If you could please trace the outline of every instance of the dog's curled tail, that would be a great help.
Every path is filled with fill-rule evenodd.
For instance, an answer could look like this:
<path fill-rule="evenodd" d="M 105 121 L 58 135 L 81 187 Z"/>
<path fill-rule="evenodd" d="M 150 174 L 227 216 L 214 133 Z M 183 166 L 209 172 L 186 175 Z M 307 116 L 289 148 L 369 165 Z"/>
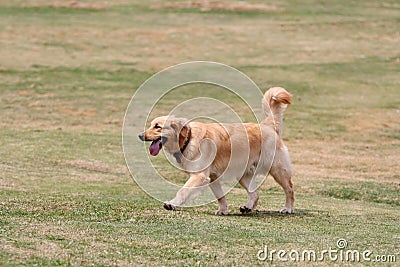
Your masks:
<path fill-rule="evenodd" d="M 283 88 L 281 87 L 272 87 L 265 93 L 262 102 L 264 112 L 267 117 L 264 122 L 272 122 L 274 126 L 275 130 L 279 136 L 283 136 L 282 135 L 283 114 L 286 109 L 288 104 L 291 104 L 292 95 Z"/>

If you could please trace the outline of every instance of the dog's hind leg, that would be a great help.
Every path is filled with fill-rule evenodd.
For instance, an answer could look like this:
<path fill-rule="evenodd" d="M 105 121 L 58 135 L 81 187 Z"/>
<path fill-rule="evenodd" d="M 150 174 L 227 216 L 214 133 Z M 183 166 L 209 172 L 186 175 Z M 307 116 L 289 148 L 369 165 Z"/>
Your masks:
<path fill-rule="evenodd" d="M 280 160 L 277 165 L 274 163 L 271 168 L 270 173 L 278 184 L 282 187 L 285 193 L 286 198 L 285 205 L 280 211 L 280 213 L 293 213 L 294 211 L 294 194 L 293 185 L 291 179 L 292 172 L 291 170 L 290 161 L 286 160 Z M 288 159 L 288 157 L 285 158 Z"/>
<path fill-rule="evenodd" d="M 256 207 L 258 203 L 259 196 L 256 190 L 252 191 L 251 190 L 251 183 L 253 176 L 254 175 L 244 175 L 239 181 L 239 182 L 243 188 L 245 188 L 248 194 L 248 201 L 245 206 L 241 206 L 240 208 L 240 212 L 245 213 L 247 213 L 253 211 Z"/>
<path fill-rule="evenodd" d="M 191 199 L 201 193 L 206 187 L 210 182 L 210 178 L 203 173 L 197 173 L 195 174 L 191 174 L 190 178 L 188 180 L 184 185 L 177 193 L 174 199 L 171 200 L 164 203 L 164 208 L 168 210 L 174 210 L 178 207 L 183 205 L 189 201 Z"/>
<path fill-rule="evenodd" d="M 211 189 L 218 201 L 219 207 L 215 214 L 218 215 L 227 215 L 228 213 L 228 206 L 225 195 L 221 187 L 220 181 L 216 180 L 209 184 Z"/>

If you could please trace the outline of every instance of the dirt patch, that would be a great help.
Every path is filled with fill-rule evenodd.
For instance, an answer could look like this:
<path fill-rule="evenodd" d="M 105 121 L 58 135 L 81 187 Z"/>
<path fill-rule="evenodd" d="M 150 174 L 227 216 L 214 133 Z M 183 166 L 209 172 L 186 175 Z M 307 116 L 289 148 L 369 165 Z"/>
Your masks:
<path fill-rule="evenodd" d="M 324 141 L 314 140 L 294 140 L 285 143 L 289 148 L 295 172 L 295 180 L 312 181 L 321 180 L 321 184 L 327 179 L 336 179 L 339 181 L 357 181 L 381 183 L 394 182 L 399 179 L 394 175 L 400 171 L 398 164 L 400 157 L 393 149 L 394 144 L 400 145 L 400 141 L 384 140 L 381 138 L 378 143 L 374 143 L 361 140 L 357 142 L 347 142 L 343 140 L 328 140 Z M 301 183 L 307 186 L 305 182 L 299 182 Z"/>
<path fill-rule="evenodd" d="M 363 4 L 364 6 L 372 8 L 400 8 L 400 4 L 394 3 L 384 2 L 378 1 L 376 2 L 368 2 Z"/>
<path fill-rule="evenodd" d="M 32 96 L 40 98 L 50 98 L 55 96 L 55 94 L 53 93 L 47 93 L 39 94 L 33 91 L 27 90 L 20 90 L 16 91 L 16 94 L 20 96 L 29 97 L 27 96 Z M 34 88 L 35 86 L 33 84 L 29 87 L 31 88 Z"/>
<path fill-rule="evenodd" d="M 68 115 L 77 116 L 92 117 L 96 115 L 96 110 L 97 109 L 93 108 L 82 110 L 77 110 L 70 108 L 62 108 L 61 107 L 60 112 Z"/>
<path fill-rule="evenodd" d="M 352 135 L 357 134 L 362 136 L 365 135 L 369 135 L 373 133 L 382 133 L 392 129 L 393 130 L 397 129 L 400 130 L 399 126 L 400 116 L 400 110 L 388 109 L 377 109 L 373 110 L 369 109 L 370 110 L 359 110 L 356 112 L 350 114 L 349 113 L 350 117 L 345 119 L 342 123 L 348 130 Z"/>
<path fill-rule="evenodd" d="M 78 1 L 73 1 L 69 2 L 58 2 L 48 5 L 48 7 L 57 8 L 73 8 L 77 9 L 94 10 L 107 10 L 107 7 L 102 5 L 96 4 L 83 3 Z"/>
<path fill-rule="evenodd" d="M 111 172 L 111 168 L 105 166 L 99 162 L 92 162 L 81 160 L 73 160 L 71 161 L 63 161 L 61 162 L 74 167 L 75 167 L 92 171 L 105 172 Z"/>
<path fill-rule="evenodd" d="M 119 174 L 127 174 L 128 172 L 126 168 L 125 167 L 121 168 L 114 169 L 104 165 L 103 163 L 95 161 L 75 160 L 71 160 L 69 161 L 60 161 L 60 163 L 77 168 L 91 171 L 108 173 Z"/>
<path fill-rule="evenodd" d="M 35 94 L 35 92 L 26 90 L 19 90 L 15 92 L 20 96 L 34 96 Z"/>
<path fill-rule="evenodd" d="M 258 4 L 254 4 L 243 2 L 238 2 L 234 3 L 230 2 L 214 1 L 200 1 L 196 1 L 180 2 L 176 2 L 166 3 L 158 5 L 153 5 L 152 8 L 155 9 L 166 9 L 170 8 L 185 9 L 197 9 L 204 12 L 211 11 L 253 11 L 268 12 L 281 11 L 281 8 L 273 5 Z"/>

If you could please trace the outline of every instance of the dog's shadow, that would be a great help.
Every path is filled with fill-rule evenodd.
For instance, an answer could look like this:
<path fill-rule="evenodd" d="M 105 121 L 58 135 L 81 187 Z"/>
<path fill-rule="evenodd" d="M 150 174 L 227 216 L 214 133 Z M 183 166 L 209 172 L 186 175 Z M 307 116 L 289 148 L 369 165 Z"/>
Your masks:
<path fill-rule="evenodd" d="M 239 211 L 233 211 L 227 215 L 224 216 L 233 217 L 245 217 L 266 218 L 272 218 L 299 217 L 312 217 L 329 214 L 328 213 L 327 211 L 319 210 L 297 209 L 296 209 L 294 213 L 280 213 L 279 211 L 261 210 L 256 210 L 252 212 L 246 213 L 242 213 L 238 210 Z"/>

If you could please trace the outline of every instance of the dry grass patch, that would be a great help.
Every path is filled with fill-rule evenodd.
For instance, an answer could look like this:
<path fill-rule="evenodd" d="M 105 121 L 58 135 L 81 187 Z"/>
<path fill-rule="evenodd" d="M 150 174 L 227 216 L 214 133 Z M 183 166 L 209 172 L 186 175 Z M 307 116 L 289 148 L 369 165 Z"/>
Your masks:
<path fill-rule="evenodd" d="M 103 163 L 98 161 L 77 160 L 61 160 L 60 163 L 69 166 L 86 170 L 90 171 L 107 173 L 118 174 L 130 174 L 125 166 L 121 168 L 115 168 L 118 166 L 110 167 Z"/>
<path fill-rule="evenodd" d="M 178 2 L 171 2 L 157 5 L 153 5 L 152 8 L 157 9 L 177 8 L 178 9 L 197 9 L 204 12 L 211 11 L 239 11 L 244 12 L 248 11 L 271 12 L 282 11 L 282 9 L 274 5 L 259 4 L 255 4 L 249 3 L 242 1 L 238 2 L 230 1 L 206 1 L 192 0 L 194 1 Z"/>
<path fill-rule="evenodd" d="M 294 141 L 286 142 L 291 152 L 295 170 L 295 180 L 299 179 L 298 183 L 307 185 L 306 181 L 316 179 L 321 182 L 329 177 L 341 182 L 350 181 L 367 181 L 379 183 L 390 182 L 395 182 L 399 177 L 395 174 L 400 172 L 400 166 L 396 163 L 400 161 L 400 154 L 395 151 L 400 149 L 400 141 L 384 141 L 379 144 L 373 144 L 370 142 L 350 142 L 334 140 L 319 141 L 315 140 L 309 141 L 304 140 L 300 141 Z"/>
<path fill-rule="evenodd" d="M 364 108 L 350 113 L 348 117 L 341 122 L 348 130 L 349 134 L 364 138 L 370 138 L 375 136 L 380 139 L 387 132 L 400 132 L 400 109 L 366 109 Z"/>
<path fill-rule="evenodd" d="M 48 5 L 47 7 L 60 8 L 72 8 L 79 9 L 98 10 L 107 10 L 107 7 L 103 5 L 96 4 L 90 3 L 81 2 L 77 1 L 72 1 L 70 2 L 56 2 Z"/>

